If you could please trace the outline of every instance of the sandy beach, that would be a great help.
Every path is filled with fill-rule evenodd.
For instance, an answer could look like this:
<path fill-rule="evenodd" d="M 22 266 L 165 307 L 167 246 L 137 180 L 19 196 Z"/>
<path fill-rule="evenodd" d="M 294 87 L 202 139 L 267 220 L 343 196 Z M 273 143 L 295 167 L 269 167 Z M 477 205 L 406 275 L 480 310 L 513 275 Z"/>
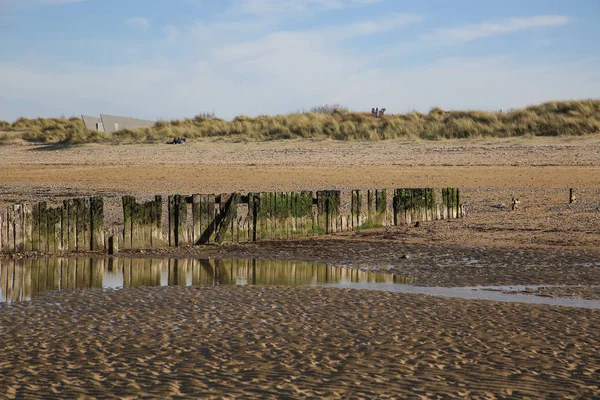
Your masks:
<path fill-rule="evenodd" d="M 88 397 L 115 398 L 196 396 L 201 397 L 344 397 L 591 398 L 600 396 L 599 331 L 597 310 L 442 298 L 428 296 L 341 289 L 219 286 L 215 287 L 161 287 L 129 289 L 47 292 L 31 301 L 0 306 L 0 396 L 29 398 Z M 260 191 L 457 186 L 468 213 L 463 220 L 429 222 L 417 227 L 392 227 L 297 240 L 275 240 L 248 244 L 194 247 L 133 254 L 137 257 L 202 258 L 258 258 L 308 261 L 394 274 L 415 280 L 418 285 L 455 287 L 486 285 L 559 285 L 531 291 L 530 295 L 600 299 L 600 137 L 424 142 L 353 143 L 297 141 L 258 143 L 199 142 L 178 146 L 156 145 L 88 145 L 77 147 L 18 145 L 0 146 L 0 205 L 29 201 L 59 202 L 73 196 L 104 195 L 108 224 L 121 224 L 120 196 L 131 193 L 141 199 L 156 195 Z M 520 196 L 520 210 L 510 211 L 511 196 Z M 576 188 L 577 203 L 568 204 L 569 188 Z"/>
<path fill-rule="evenodd" d="M 599 395 L 598 312 L 543 306 L 529 306 L 360 291 L 329 289 L 255 287 L 125 289 L 120 291 L 54 292 L 34 301 L 0 309 L 1 352 L 0 383 L 6 397 L 47 398 L 87 396 L 105 398 L 247 397 L 393 398 L 402 397 L 431 398 L 461 397 L 476 398 L 591 398 Z"/>

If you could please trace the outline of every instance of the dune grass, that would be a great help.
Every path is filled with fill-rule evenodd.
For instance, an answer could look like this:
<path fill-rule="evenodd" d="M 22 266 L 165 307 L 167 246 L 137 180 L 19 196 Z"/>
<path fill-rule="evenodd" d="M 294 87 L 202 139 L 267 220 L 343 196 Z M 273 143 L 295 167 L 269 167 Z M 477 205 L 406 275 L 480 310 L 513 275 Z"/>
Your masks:
<path fill-rule="evenodd" d="M 137 129 L 126 129 L 109 136 L 103 133 L 90 131 L 85 128 L 80 118 L 20 119 L 13 123 L 0 121 L 0 144 L 11 140 L 1 132 L 19 132 L 22 139 L 32 142 L 73 144 L 96 142 L 119 143 L 141 143 L 164 142 L 175 137 L 227 139 L 246 141 L 262 141 L 300 138 L 369 141 L 400 138 L 432 140 L 466 138 L 494 137 L 501 138 L 527 136 L 578 136 L 600 133 L 600 100 L 571 101 L 551 102 L 503 112 L 475 111 L 445 111 L 436 107 L 426 114 L 417 112 L 387 115 L 382 118 L 375 118 L 370 113 L 352 112 L 340 106 L 319 106 L 308 112 L 293 113 L 285 115 L 249 117 L 240 115 L 231 121 L 216 118 L 211 114 L 203 114 L 190 119 L 157 122 L 153 127 Z"/>

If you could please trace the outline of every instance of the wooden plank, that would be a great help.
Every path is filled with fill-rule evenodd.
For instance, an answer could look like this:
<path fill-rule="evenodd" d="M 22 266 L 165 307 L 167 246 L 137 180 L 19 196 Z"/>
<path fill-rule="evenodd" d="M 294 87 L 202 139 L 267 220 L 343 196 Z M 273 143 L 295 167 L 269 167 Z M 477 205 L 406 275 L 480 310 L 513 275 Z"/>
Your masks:
<path fill-rule="evenodd" d="M 14 224 L 15 246 L 15 252 L 21 253 L 25 251 L 24 234 L 24 222 L 23 205 L 21 204 L 12 206 L 14 207 Z"/>
<path fill-rule="evenodd" d="M 367 193 L 367 221 L 368 223 L 372 223 L 375 219 L 376 211 L 376 198 L 375 191 L 373 190 L 368 190 Z"/>
<path fill-rule="evenodd" d="M 460 192 L 459 188 L 455 188 L 454 191 L 455 197 L 454 204 L 455 214 L 455 218 L 459 218 L 461 217 L 460 212 Z"/>
<path fill-rule="evenodd" d="M 83 201 L 83 223 L 84 245 L 85 251 L 91 250 L 91 221 L 90 200 L 86 197 Z"/>
<path fill-rule="evenodd" d="M 61 231 L 62 221 L 61 222 L 62 214 L 62 207 L 54 208 L 54 216 L 53 220 L 54 226 L 54 252 L 57 253 L 62 251 L 61 235 L 62 235 Z"/>
<path fill-rule="evenodd" d="M 130 205 L 131 231 L 131 249 L 143 249 L 142 236 L 142 231 L 141 224 L 142 226 L 141 213 L 141 206 L 136 200 L 132 198 Z"/>
<path fill-rule="evenodd" d="M 47 205 L 45 202 L 39 202 L 38 205 L 37 219 L 38 231 L 37 229 L 38 235 L 38 248 L 40 252 L 45 253 L 47 250 L 47 217 L 46 213 Z"/>
<path fill-rule="evenodd" d="M 46 241 L 47 245 L 46 252 L 49 254 L 56 254 L 55 233 L 55 208 L 48 208 L 45 213 L 46 217 L 46 229 L 47 237 Z"/>
<path fill-rule="evenodd" d="M 351 222 L 349 228 L 351 230 L 356 230 L 361 224 L 362 203 L 362 199 L 363 195 L 362 190 L 352 190 L 351 214 Z"/>
<path fill-rule="evenodd" d="M 4 239 L 5 235 L 4 230 L 4 218 L 5 220 L 4 212 L 4 208 L 0 207 L 0 253 L 4 253 L 5 252 L 4 243 Z"/>
<path fill-rule="evenodd" d="M 248 215 L 246 220 L 247 222 L 248 237 L 248 241 L 256 241 L 256 214 L 257 210 L 256 206 L 258 201 L 256 193 L 248 193 Z"/>
<path fill-rule="evenodd" d="M 69 233 L 69 225 L 68 204 L 66 199 L 60 209 L 61 211 L 61 245 L 62 249 L 66 252 L 70 251 L 68 239 Z"/>
<path fill-rule="evenodd" d="M 231 230 L 232 225 L 232 221 L 237 218 L 237 205 L 239 201 L 240 197 L 240 193 L 233 193 L 222 207 L 223 211 L 223 215 L 218 228 L 217 233 L 215 240 L 216 244 L 222 244 L 224 241 L 229 230 Z"/>
<path fill-rule="evenodd" d="M 328 205 L 329 193 L 326 191 L 317 191 L 317 225 L 316 234 L 323 234 L 327 232 L 328 228 Z"/>
<path fill-rule="evenodd" d="M 69 251 L 73 252 L 77 250 L 77 208 L 74 199 L 70 199 L 66 201 L 68 225 L 68 231 L 66 234 L 66 239 L 68 243 L 68 247 Z"/>
<path fill-rule="evenodd" d="M 85 217 L 83 199 L 73 199 L 74 205 L 75 219 L 75 234 L 76 248 L 78 252 L 85 251 L 84 221 Z"/>
<path fill-rule="evenodd" d="M 171 247 L 176 247 L 176 212 L 175 195 L 168 195 L 168 218 L 169 246 Z"/>
<path fill-rule="evenodd" d="M 13 253 L 16 251 L 15 248 L 14 224 L 14 219 L 15 219 L 14 215 L 15 211 L 14 212 L 14 207 L 10 206 L 7 209 L 7 244 L 8 242 L 7 248 L 9 253 Z"/>
<path fill-rule="evenodd" d="M 152 244 L 152 248 L 158 248 L 163 246 L 162 219 L 162 196 L 155 196 L 153 207 Z"/>
<path fill-rule="evenodd" d="M 130 249 L 132 244 L 132 228 L 131 209 L 132 203 L 136 200 L 131 196 L 123 196 L 122 201 L 124 221 L 123 234 L 123 240 L 121 244 L 123 249 Z"/>
<path fill-rule="evenodd" d="M 177 246 L 186 246 L 190 244 L 190 241 L 188 237 L 187 215 L 188 213 L 186 200 L 184 196 L 178 195 L 177 200 Z"/>
<path fill-rule="evenodd" d="M 201 205 L 202 205 L 201 200 L 201 196 L 198 194 L 194 194 L 192 197 L 192 218 L 193 234 L 192 241 L 194 245 L 200 244 L 200 239 L 202 235 L 202 229 L 201 222 L 202 218 Z"/>
<path fill-rule="evenodd" d="M 102 197 L 94 197 L 90 199 L 91 229 L 91 250 L 98 251 L 105 250 L 104 243 L 105 243 L 104 232 L 105 227 L 104 224 L 104 202 Z"/>
<path fill-rule="evenodd" d="M 376 225 L 384 226 L 386 224 L 387 210 L 387 189 L 380 189 L 375 191 L 375 201 L 376 199 L 375 209 L 376 213 L 375 222 Z"/>
<path fill-rule="evenodd" d="M 215 195 L 210 194 L 208 195 L 201 195 L 201 232 L 200 244 L 209 244 L 213 242 L 216 226 L 215 200 Z"/>

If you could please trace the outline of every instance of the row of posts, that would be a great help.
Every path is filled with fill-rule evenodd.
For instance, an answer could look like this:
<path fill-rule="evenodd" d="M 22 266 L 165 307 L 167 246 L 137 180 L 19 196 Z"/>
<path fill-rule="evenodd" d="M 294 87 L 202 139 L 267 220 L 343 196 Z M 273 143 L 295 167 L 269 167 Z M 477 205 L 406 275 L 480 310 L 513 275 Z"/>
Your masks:
<path fill-rule="evenodd" d="M 65 252 L 106 251 L 113 253 L 120 249 L 151 249 L 209 244 L 236 243 L 317 235 L 371 228 L 462 217 L 464 213 L 458 188 L 442 188 L 442 203 L 437 202 L 436 190 L 427 188 L 397 189 L 390 193 L 387 189 L 367 190 L 354 190 L 347 199 L 340 190 L 317 191 L 315 197 L 311 191 L 250 193 L 244 195 L 237 193 L 214 195 L 198 194 L 190 196 L 170 195 L 167 200 L 167 208 L 163 211 L 163 198 L 157 195 L 152 201 L 139 202 L 132 196 L 122 197 L 123 217 L 123 229 L 113 227 L 105 231 L 104 222 L 104 203 L 102 198 L 78 199 L 66 200 L 60 207 L 50 208 L 44 202 L 31 206 L 21 204 L 8 207 L 0 211 L 0 249 L 2 253 L 26 252 L 33 251 L 52 254 Z"/>

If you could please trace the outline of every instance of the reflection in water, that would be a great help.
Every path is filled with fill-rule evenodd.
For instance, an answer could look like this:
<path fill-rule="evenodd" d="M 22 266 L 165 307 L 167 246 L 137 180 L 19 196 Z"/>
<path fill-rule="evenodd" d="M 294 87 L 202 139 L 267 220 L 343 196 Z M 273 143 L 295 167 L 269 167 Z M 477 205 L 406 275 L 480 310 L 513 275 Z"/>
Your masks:
<path fill-rule="evenodd" d="M 12 260 L 0 259 L 0 302 L 10 302 L 30 299 L 39 293 L 52 290 L 154 286 L 217 285 L 285 285 L 289 286 L 329 284 L 351 284 L 355 283 L 376 284 L 412 283 L 401 276 L 334 267 L 319 263 L 263 260 L 247 260 L 141 259 L 109 258 L 46 258 L 37 260 L 28 259 Z"/>

